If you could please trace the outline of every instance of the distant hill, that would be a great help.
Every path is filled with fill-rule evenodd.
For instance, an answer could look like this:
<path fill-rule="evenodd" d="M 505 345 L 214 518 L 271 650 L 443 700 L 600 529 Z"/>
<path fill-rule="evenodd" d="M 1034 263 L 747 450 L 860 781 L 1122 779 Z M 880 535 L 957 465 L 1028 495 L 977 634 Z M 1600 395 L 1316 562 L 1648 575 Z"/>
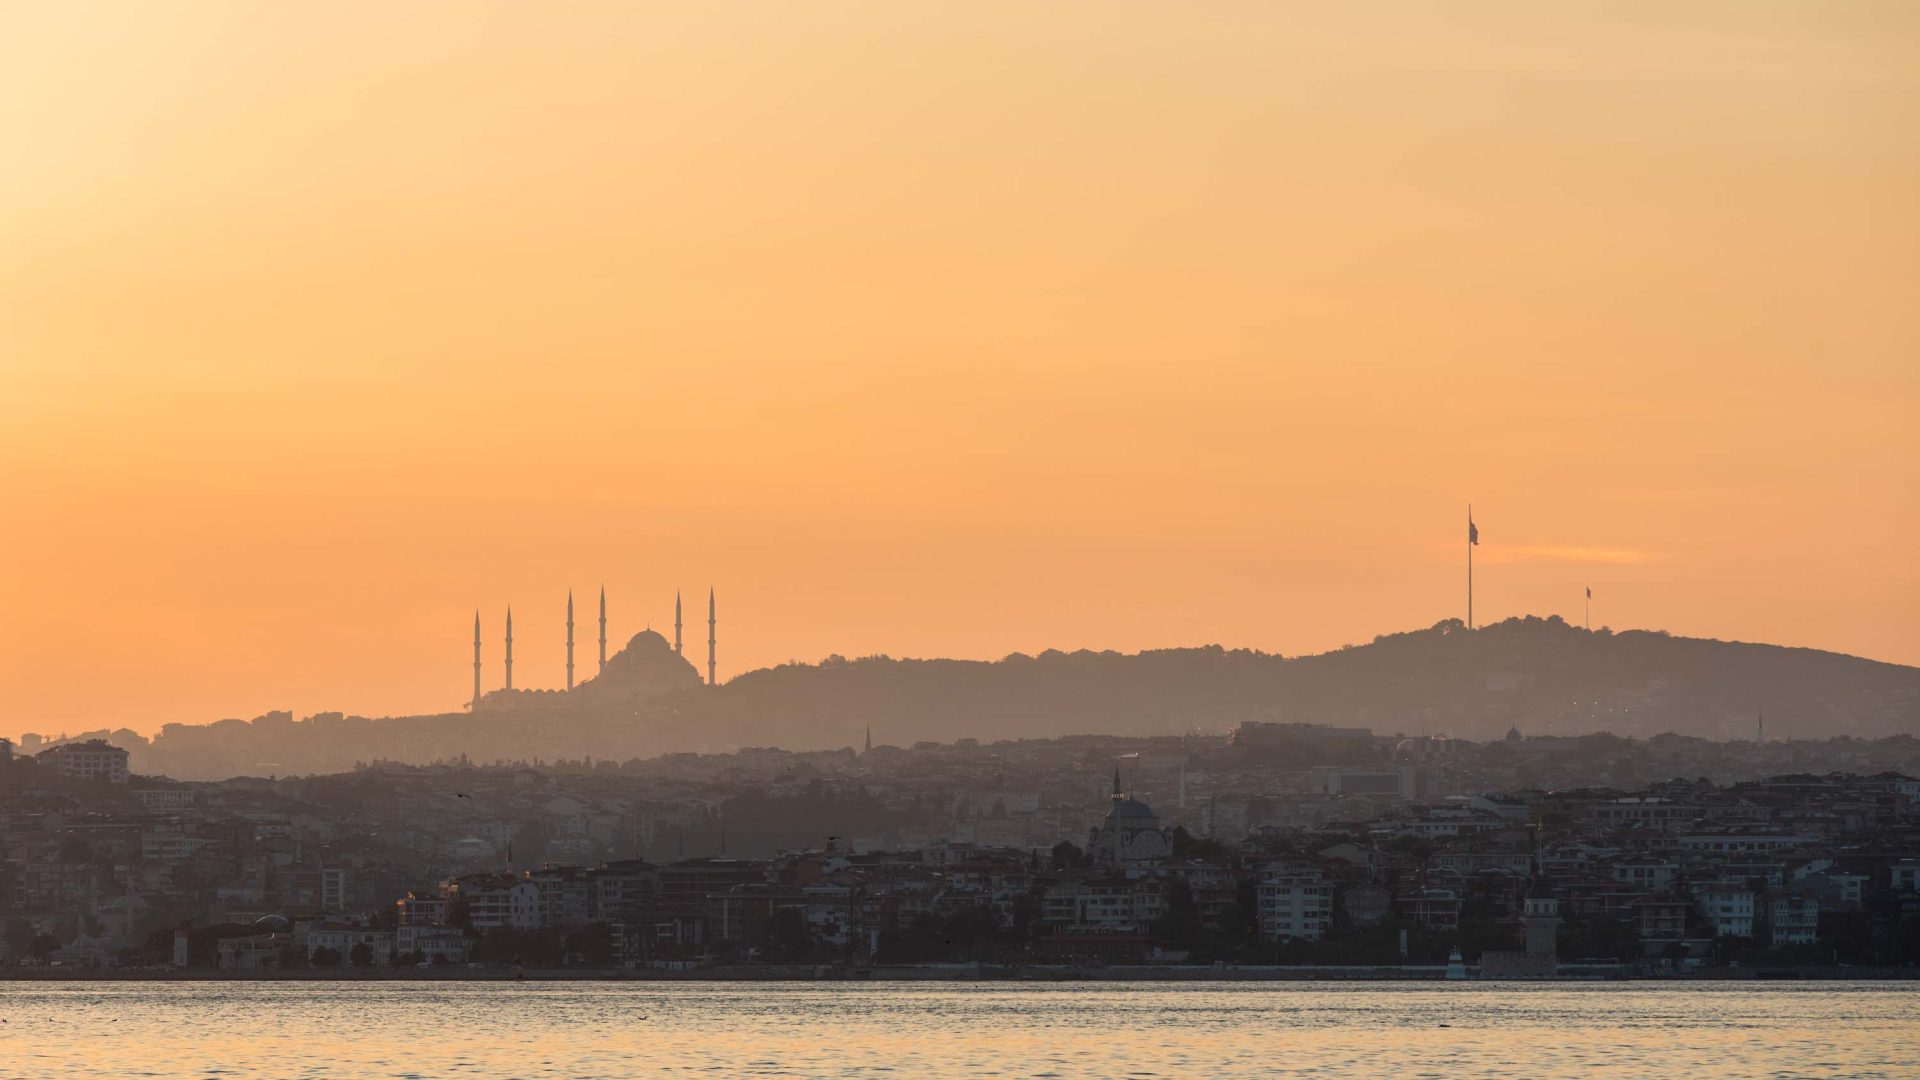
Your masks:
<path fill-rule="evenodd" d="M 130 732 L 94 733 L 133 750 L 133 769 L 185 778 L 336 771 L 374 760 L 425 762 L 465 756 L 477 761 L 649 757 L 668 752 L 768 745 L 799 750 L 860 746 L 868 727 L 880 743 L 1226 731 L 1248 719 L 1311 722 L 1486 740 L 1518 727 L 1523 734 L 1612 734 L 1645 737 L 1666 732 L 1720 739 L 1751 739 L 1763 710 L 1769 738 L 1879 737 L 1920 731 L 1920 669 L 1807 649 L 1673 637 L 1661 632 L 1589 632 L 1554 618 L 1527 617 L 1468 631 L 1457 619 L 1320 655 L 1293 658 L 1214 646 L 1141 652 L 1056 652 L 986 661 L 838 658 L 750 672 L 708 689 L 658 635 L 639 634 L 608 667 L 622 678 L 563 692 L 488 695 L 480 711 L 381 719 L 323 714 L 299 721 L 285 713 L 205 725 L 170 724 L 151 742 Z"/>
<path fill-rule="evenodd" d="M 1124 654 L 1108 652 L 1016 654 L 996 662 L 833 658 L 819 665 L 789 665 L 743 674 L 702 705 L 714 732 L 726 730 L 742 741 L 787 745 L 854 745 L 871 722 L 877 739 L 902 744 L 923 739 L 1043 737 L 1079 733 L 1141 734 L 1226 729 L 1246 720 L 1276 719 L 1368 727 L 1383 733 L 1443 732 L 1476 740 L 1498 737 L 1515 725 L 1527 734 L 1606 732 L 1644 736 L 1668 731 L 1714 738 L 1751 738 L 1763 709 L 1770 737 L 1878 736 L 1920 730 L 1920 669 L 1807 649 L 1673 637 L 1661 632 L 1585 631 L 1557 618 L 1526 617 L 1467 631 L 1458 619 L 1319 655 L 1294 658 L 1215 646 Z"/>

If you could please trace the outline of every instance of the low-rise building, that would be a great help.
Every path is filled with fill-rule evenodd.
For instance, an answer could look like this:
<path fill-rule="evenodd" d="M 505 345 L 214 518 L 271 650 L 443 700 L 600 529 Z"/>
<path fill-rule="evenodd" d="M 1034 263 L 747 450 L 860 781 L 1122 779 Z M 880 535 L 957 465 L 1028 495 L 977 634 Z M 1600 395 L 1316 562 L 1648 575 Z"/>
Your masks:
<path fill-rule="evenodd" d="M 129 752 L 99 739 L 91 739 L 80 742 L 66 743 L 41 752 L 35 758 L 41 765 L 54 767 L 63 778 L 84 780 L 102 780 L 119 784 L 127 783 L 129 778 Z"/>

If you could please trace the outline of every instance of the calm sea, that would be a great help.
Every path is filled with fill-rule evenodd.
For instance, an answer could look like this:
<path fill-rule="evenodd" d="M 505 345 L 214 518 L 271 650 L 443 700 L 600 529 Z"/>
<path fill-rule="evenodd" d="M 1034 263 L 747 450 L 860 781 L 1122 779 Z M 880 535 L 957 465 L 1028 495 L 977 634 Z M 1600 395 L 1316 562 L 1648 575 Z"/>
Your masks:
<path fill-rule="evenodd" d="M 0 1076 L 41 1078 L 90 1077 L 622 1077 L 647 1075 L 1169 1077 L 1239 1076 L 1586 1077 L 1595 1074 L 1683 1077 L 1920 1077 L 1920 984 L 1233 984 L 361 983 L 0 983 Z"/>

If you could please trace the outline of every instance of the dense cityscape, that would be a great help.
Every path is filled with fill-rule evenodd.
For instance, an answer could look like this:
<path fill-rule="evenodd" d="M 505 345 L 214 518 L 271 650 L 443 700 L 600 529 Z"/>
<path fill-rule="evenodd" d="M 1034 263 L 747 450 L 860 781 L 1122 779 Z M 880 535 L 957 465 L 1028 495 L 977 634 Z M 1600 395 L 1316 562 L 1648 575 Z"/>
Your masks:
<path fill-rule="evenodd" d="M 1596 977 L 1888 972 L 1920 959 L 1920 739 L 1708 740 L 1686 737 L 1538 736 L 1515 729 L 1487 743 L 1302 723 L 1246 722 L 1224 735 L 933 743 L 798 753 L 769 748 L 627 760 L 368 762 L 339 775 L 184 782 L 129 773 L 127 751 L 92 738 L 26 751 L 0 740 L 0 956 L 11 975 L 233 973 L 470 976 L 588 970 L 678 976 L 942 977 L 968 974 L 1235 971 L 1251 976 Z"/>

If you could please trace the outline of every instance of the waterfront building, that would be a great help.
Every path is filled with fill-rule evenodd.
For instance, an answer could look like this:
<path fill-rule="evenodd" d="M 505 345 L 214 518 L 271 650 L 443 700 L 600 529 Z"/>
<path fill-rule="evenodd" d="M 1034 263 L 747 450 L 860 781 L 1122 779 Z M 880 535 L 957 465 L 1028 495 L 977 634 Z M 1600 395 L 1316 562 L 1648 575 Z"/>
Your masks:
<path fill-rule="evenodd" d="M 1257 893 L 1259 927 L 1262 934 L 1272 940 L 1293 939 L 1315 940 L 1321 937 L 1332 924 L 1334 885 L 1319 868 L 1308 863 L 1273 863 L 1264 868 Z"/>
<path fill-rule="evenodd" d="M 1695 896 L 1695 903 L 1702 917 L 1712 924 L 1716 937 L 1750 938 L 1754 936 L 1755 896 L 1749 889 L 1726 886 L 1714 886 L 1699 890 Z"/>

